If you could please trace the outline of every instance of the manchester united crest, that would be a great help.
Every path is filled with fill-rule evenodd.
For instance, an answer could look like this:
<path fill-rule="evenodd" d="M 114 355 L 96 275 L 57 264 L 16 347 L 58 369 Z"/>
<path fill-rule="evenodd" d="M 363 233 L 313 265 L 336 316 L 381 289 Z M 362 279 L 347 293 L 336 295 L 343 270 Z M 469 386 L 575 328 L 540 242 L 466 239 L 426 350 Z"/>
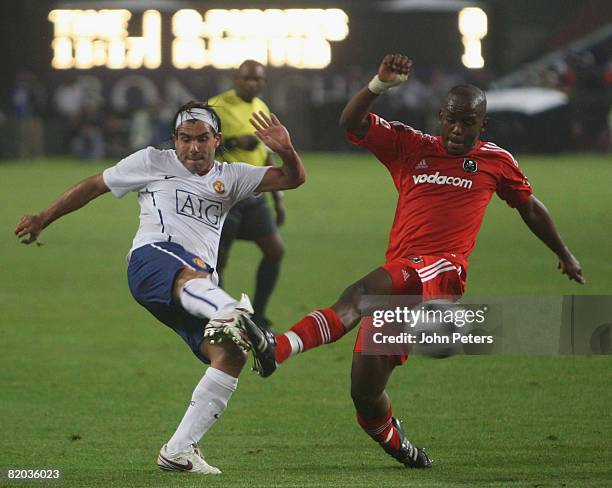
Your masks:
<path fill-rule="evenodd" d="M 213 183 L 213 187 L 216 193 L 221 194 L 223 194 L 225 191 L 225 186 L 223 182 L 219 180 L 218 180 Z"/>
<path fill-rule="evenodd" d="M 478 168 L 477 162 L 475 160 L 468 158 L 464 158 L 463 163 L 463 169 L 468 173 L 473 173 L 477 172 Z"/>

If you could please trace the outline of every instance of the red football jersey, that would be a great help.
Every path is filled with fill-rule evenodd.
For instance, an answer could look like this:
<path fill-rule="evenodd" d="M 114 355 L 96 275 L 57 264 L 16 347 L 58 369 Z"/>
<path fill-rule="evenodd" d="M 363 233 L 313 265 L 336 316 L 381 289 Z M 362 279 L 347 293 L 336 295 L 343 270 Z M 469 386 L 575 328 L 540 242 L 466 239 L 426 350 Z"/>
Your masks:
<path fill-rule="evenodd" d="M 490 142 L 481 141 L 468 153 L 457 156 L 448 153 L 442 144 L 441 137 L 425 134 L 399 122 L 388 122 L 375 114 L 370 114 L 370 127 L 363 140 L 349 132 L 348 138 L 353 144 L 366 147 L 385 165 L 390 172 L 399 195 L 394 221 L 390 232 L 389 245 L 386 255 L 387 261 L 409 255 L 428 255 L 455 254 L 458 261 L 467 266 L 467 258 L 475 246 L 476 237 L 484 216 L 486 208 L 494 192 L 512 207 L 519 206 L 527 201 L 532 192 L 529 182 L 510 153 Z"/>

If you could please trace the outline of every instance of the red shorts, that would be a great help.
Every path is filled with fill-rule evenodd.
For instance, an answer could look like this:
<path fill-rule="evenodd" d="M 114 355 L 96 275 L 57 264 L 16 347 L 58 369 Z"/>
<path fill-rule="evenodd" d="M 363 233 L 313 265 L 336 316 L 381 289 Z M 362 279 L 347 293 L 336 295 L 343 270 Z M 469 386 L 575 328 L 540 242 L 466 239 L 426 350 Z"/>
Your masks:
<path fill-rule="evenodd" d="M 463 295 L 465 289 L 467 273 L 462 260 L 451 254 L 442 255 L 413 255 L 396 259 L 386 263 L 382 267 L 390 275 L 392 282 L 392 295 L 410 295 L 415 297 L 415 305 L 434 299 L 447 299 L 454 300 Z M 371 318 L 365 318 L 362 322 L 359 329 L 354 350 L 358 353 L 364 352 L 362 333 L 363 329 L 371 330 L 373 328 Z M 403 352 L 396 354 L 397 364 L 402 364 L 406 361 L 408 354 Z M 369 347 L 367 352 L 371 354 L 376 352 Z"/>

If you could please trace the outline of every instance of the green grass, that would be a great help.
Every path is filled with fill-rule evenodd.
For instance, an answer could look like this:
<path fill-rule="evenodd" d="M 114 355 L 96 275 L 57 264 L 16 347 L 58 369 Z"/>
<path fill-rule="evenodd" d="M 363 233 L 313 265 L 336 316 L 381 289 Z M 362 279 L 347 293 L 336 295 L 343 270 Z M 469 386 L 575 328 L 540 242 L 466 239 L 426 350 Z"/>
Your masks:
<path fill-rule="evenodd" d="M 154 462 L 159 447 L 173 432 L 204 369 L 179 339 L 131 300 L 125 277 L 125 257 L 137 225 L 137 204 L 133 195 L 119 201 L 108 195 L 51 226 L 42 236 L 40 248 L 19 245 L 11 232 L 21 214 L 40 210 L 70 184 L 103 168 L 62 160 L 35 163 L 7 162 L 0 164 L 1 223 L 0 352 L 0 467 L 60 467 L 65 477 L 56 486 L 118 487 L 269 486 L 413 487 L 448 486 L 584 487 L 611 485 L 612 363 L 609 357 L 459 357 L 438 361 L 414 358 L 395 372 L 389 387 L 396 413 L 404 419 L 412 440 L 428 447 L 436 466 L 428 472 L 405 470 L 391 461 L 356 425 L 349 395 L 349 373 L 353 336 L 290 361 L 268 381 L 245 373 L 225 415 L 201 443 L 209 461 L 225 470 L 223 476 L 203 479 L 157 472 Z M 300 190 L 287 193 L 288 221 L 282 233 L 288 247 L 283 273 L 269 313 L 281 331 L 312 309 L 332 303 L 345 286 L 382 263 L 396 196 L 385 169 L 366 156 L 360 155 L 305 155 L 310 181 Z M 471 261 L 469 293 L 573 294 L 611 294 L 612 209 L 608 199 L 612 164 L 599 156 L 524 157 L 520 160 L 536 191 L 552 212 L 564 238 L 582 262 L 588 282 L 581 288 L 558 273 L 554 256 L 529 233 L 517 214 L 494 196 Z M 251 291 L 258 253 L 252 244 L 240 243 L 234 247 L 227 280 L 229 292 Z"/>

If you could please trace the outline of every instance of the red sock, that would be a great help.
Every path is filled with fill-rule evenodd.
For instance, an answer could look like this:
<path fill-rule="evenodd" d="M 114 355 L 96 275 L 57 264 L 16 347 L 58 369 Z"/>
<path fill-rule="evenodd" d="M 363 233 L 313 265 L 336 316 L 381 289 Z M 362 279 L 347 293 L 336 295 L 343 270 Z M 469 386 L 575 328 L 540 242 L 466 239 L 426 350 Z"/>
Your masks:
<path fill-rule="evenodd" d="M 279 364 L 286 360 L 291 355 L 303 352 L 326 343 L 334 342 L 344 335 L 346 331 L 342 322 L 336 312 L 330 308 L 321 309 L 313 311 L 293 326 L 287 333 L 276 335 L 276 362 Z"/>
<path fill-rule="evenodd" d="M 393 453 L 398 451 L 401 446 L 401 439 L 399 433 L 392 423 L 392 410 L 390 406 L 385 416 L 372 419 L 365 419 L 357 412 L 357 420 L 359 424 L 366 433 L 377 442 L 388 452 Z"/>

